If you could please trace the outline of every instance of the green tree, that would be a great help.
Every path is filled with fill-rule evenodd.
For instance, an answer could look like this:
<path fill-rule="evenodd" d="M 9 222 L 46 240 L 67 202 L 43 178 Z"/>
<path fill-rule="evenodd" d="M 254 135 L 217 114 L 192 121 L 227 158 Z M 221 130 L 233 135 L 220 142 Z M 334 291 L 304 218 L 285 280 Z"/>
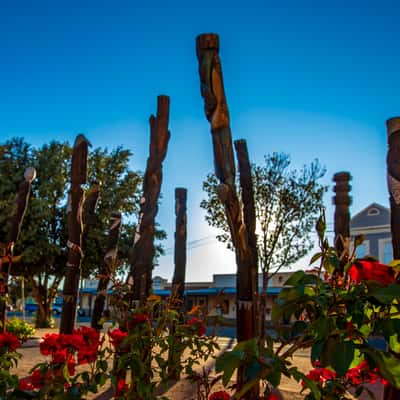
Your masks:
<path fill-rule="evenodd" d="M 317 160 L 299 170 L 290 169 L 290 157 L 283 153 L 274 153 L 265 157 L 265 164 L 260 166 L 253 165 L 252 169 L 257 223 L 257 244 L 259 260 L 259 267 L 263 276 L 263 293 L 266 293 L 269 279 L 282 268 L 290 266 L 305 255 L 312 249 L 313 243 L 310 236 L 322 205 L 323 196 L 327 188 L 318 181 L 323 177 L 325 170 Z M 218 182 L 214 174 L 209 174 L 203 184 L 203 189 L 208 197 L 201 202 L 201 207 L 206 210 L 206 221 L 212 226 L 222 230 L 217 239 L 225 243 L 229 249 L 233 248 L 223 206 L 218 197 L 217 192 Z"/>
<path fill-rule="evenodd" d="M 47 326 L 51 318 L 52 306 L 64 274 L 67 252 L 66 248 L 67 238 L 67 211 L 66 207 L 69 187 L 69 176 L 71 156 L 71 148 L 68 143 L 51 142 L 39 148 L 33 148 L 21 139 L 13 139 L 0 146 L 0 232 L 2 238 L 6 236 L 8 222 L 12 207 L 16 189 L 23 176 L 24 169 L 31 164 L 37 171 L 37 177 L 32 187 L 32 192 L 20 239 L 15 249 L 15 254 L 22 254 L 22 261 L 11 269 L 14 275 L 24 275 L 32 289 L 32 294 L 38 304 L 37 326 Z M 89 155 L 88 168 L 88 182 L 97 181 L 101 183 L 100 195 L 96 210 L 85 235 L 83 245 L 84 257 L 82 263 L 82 277 L 95 277 L 103 259 L 110 215 L 113 210 L 123 213 L 123 220 L 120 249 L 118 256 L 118 264 L 121 269 L 127 264 L 128 252 L 133 240 L 142 179 L 140 173 L 130 169 L 129 164 L 132 153 L 128 150 L 118 147 L 110 152 L 106 149 L 95 148 Z M 161 240 L 166 234 L 159 229 L 157 237 Z M 158 244 L 158 255 L 162 249 Z M 83 220 L 86 225 L 89 221 Z"/>

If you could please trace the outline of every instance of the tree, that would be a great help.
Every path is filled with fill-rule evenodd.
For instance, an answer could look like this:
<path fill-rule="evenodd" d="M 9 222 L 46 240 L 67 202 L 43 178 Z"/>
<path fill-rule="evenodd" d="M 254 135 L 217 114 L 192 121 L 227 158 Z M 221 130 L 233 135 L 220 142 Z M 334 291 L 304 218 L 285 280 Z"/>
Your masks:
<path fill-rule="evenodd" d="M 67 213 L 66 209 L 71 155 L 71 149 L 68 143 L 51 142 L 39 148 L 33 148 L 22 139 L 12 139 L 0 146 L 0 242 L 7 230 L 7 219 L 10 214 L 16 188 L 23 175 L 24 169 L 29 165 L 33 165 L 37 171 L 37 178 L 33 185 L 31 198 L 24 222 L 20 240 L 15 249 L 15 254 L 22 254 L 22 261 L 17 265 L 13 265 L 11 274 L 25 276 L 31 287 L 33 296 L 38 303 L 37 326 L 47 326 L 51 318 L 52 305 L 57 294 L 59 285 L 64 275 L 66 259 L 67 228 L 66 230 Z M 131 170 L 129 164 L 132 153 L 120 146 L 110 152 L 106 149 L 96 148 L 89 155 L 89 182 L 97 181 L 101 183 L 100 197 L 89 228 L 85 233 L 83 248 L 82 277 L 96 276 L 104 255 L 109 219 L 112 211 L 120 211 L 124 218 L 118 256 L 118 265 L 122 268 L 127 265 L 129 248 L 132 244 L 136 218 L 138 211 L 141 181 L 141 174 Z M 165 235 L 163 231 L 158 230 L 158 238 L 162 239 Z M 158 254 L 162 251 L 158 245 Z"/>
<path fill-rule="evenodd" d="M 323 177 L 325 170 L 316 159 L 309 166 L 305 166 L 299 171 L 290 169 L 290 157 L 283 153 L 274 153 L 265 157 L 265 164 L 261 166 L 253 165 L 252 172 L 257 223 L 257 243 L 259 266 L 263 276 L 263 294 L 265 295 L 269 279 L 282 268 L 290 266 L 309 252 L 313 246 L 310 234 L 321 209 L 323 196 L 327 188 L 318 182 Z M 206 221 L 212 226 L 223 230 L 216 238 L 226 244 L 228 248 L 232 249 L 228 226 L 222 205 L 216 193 L 218 182 L 214 174 L 209 174 L 203 184 L 203 189 L 208 197 L 201 202 L 201 207 L 206 210 Z"/>

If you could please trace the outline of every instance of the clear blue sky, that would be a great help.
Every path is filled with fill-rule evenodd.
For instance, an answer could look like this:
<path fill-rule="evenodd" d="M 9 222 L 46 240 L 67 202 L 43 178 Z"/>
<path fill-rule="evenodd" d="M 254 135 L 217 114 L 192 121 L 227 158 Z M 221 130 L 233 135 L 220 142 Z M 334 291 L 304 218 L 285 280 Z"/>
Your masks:
<path fill-rule="evenodd" d="M 166 247 L 172 246 L 174 227 L 174 187 L 183 186 L 189 189 L 189 241 L 212 235 L 199 208 L 202 180 L 212 168 L 212 152 L 209 125 L 204 116 L 195 53 L 195 36 L 204 32 L 215 32 L 220 34 L 221 57 L 233 136 L 247 139 L 251 158 L 261 163 L 263 155 L 276 150 L 291 153 L 294 166 L 299 167 L 317 157 L 327 168 L 326 184 L 335 172 L 348 169 L 353 176 L 353 214 L 373 201 L 388 205 L 385 175 L 386 138 L 385 119 L 400 114 L 400 31 L 398 27 L 400 4 L 395 1 L 265 1 L 225 2 L 153 1 L 146 5 L 137 1 L 0 1 L 0 141 L 19 135 L 36 146 L 53 139 L 73 141 L 77 132 L 84 132 L 94 146 L 114 147 L 121 144 L 133 150 L 132 168 L 144 170 L 148 150 L 148 116 L 155 111 L 157 94 L 168 94 L 171 98 L 171 140 L 164 168 L 163 197 L 158 220 L 169 236 Z M 213 241 L 189 252 L 187 277 L 191 280 L 210 279 L 213 272 L 235 272 L 233 257 Z M 155 272 L 171 279 L 173 267 L 171 255 L 162 258 Z M 333 220 L 330 191 L 326 198 L 329 222 Z"/>

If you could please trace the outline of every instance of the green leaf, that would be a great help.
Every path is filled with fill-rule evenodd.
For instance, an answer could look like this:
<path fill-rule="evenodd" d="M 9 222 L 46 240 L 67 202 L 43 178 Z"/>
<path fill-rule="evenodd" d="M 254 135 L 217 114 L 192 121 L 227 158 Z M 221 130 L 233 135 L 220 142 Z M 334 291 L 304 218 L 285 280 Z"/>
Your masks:
<path fill-rule="evenodd" d="M 387 287 L 376 287 L 371 290 L 369 294 L 369 295 L 373 297 L 380 302 L 384 304 L 391 304 L 395 299 L 400 298 L 400 285 L 394 283 L 392 284 L 391 284 Z"/>
<path fill-rule="evenodd" d="M 323 254 L 322 252 L 317 252 L 319 253 L 314 254 L 310 260 L 309 265 L 311 265 L 317 261 L 317 260 L 321 258 Z"/>
<path fill-rule="evenodd" d="M 355 351 L 354 344 L 350 341 L 345 341 L 343 342 L 335 343 L 332 348 L 332 352 L 331 357 L 332 366 L 337 373 L 344 376 L 353 360 Z"/>
<path fill-rule="evenodd" d="M 284 284 L 286 286 L 294 286 L 298 284 L 305 275 L 306 275 L 304 271 L 299 270 L 292 274 L 289 278 Z"/>
<path fill-rule="evenodd" d="M 293 324 L 292 331 L 292 335 L 295 336 L 301 335 L 308 326 L 308 325 L 309 324 L 304 321 L 297 321 Z"/>
<path fill-rule="evenodd" d="M 223 372 L 223 376 L 222 380 L 225 387 L 228 384 L 235 370 L 239 367 L 241 363 L 245 358 L 245 351 L 231 350 L 233 351 L 228 351 L 224 353 L 219 357 L 217 358 L 215 368 L 216 372 Z"/>
<path fill-rule="evenodd" d="M 370 356 L 376 363 L 380 372 L 385 379 L 392 385 L 400 389 L 400 364 L 398 358 L 388 352 L 384 352 L 380 351 L 370 348 L 364 350 L 364 352 Z"/>

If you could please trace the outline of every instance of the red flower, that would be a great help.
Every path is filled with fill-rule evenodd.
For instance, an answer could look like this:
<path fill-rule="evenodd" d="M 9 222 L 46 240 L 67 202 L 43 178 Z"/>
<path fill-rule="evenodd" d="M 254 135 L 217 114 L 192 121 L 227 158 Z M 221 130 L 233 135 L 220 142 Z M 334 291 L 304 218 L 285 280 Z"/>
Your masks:
<path fill-rule="evenodd" d="M 40 370 L 41 369 L 36 369 L 31 373 L 30 380 L 32 385 L 35 389 L 39 389 L 43 386 L 44 382 L 44 378 Z"/>
<path fill-rule="evenodd" d="M 42 355 L 51 355 L 60 349 L 59 336 L 61 335 L 54 333 L 52 334 L 46 334 L 43 338 L 43 339 L 40 343 L 40 351 Z"/>
<path fill-rule="evenodd" d="M 82 344 L 78 348 L 78 364 L 84 364 L 88 362 L 92 362 L 96 361 L 98 349 L 100 345 L 100 333 L 94 329 L 82 326 L 80 329 L 74 331 L 74 334 L 81 337 Z"/>
<path fill-rule="evenodd" d="M 130 320 L 128 326 L 129 330 L 135 329 L 137 326 L 145 323 L 149 321 L 149 319 L 148 315 L 141 313 L 136 313 L 138 314 L 133 314 L 130 318 Z"/>
<path fill-rule="evenodd" d="M 121 331 L 121 330 L 117 328 L 112 331 L 109 332 L 109 334 L 111 341 L 112 345 L 117 349 L 128 335 L 128 333 L 126 332 Z"/>
<path fill-rule="evenodd" d="M 209 400 L 230 400 L 231 398 L 231 396 L 225 391 L 218 391 L 213 393 L 209 396 Z"/>
<path fill-rule="evenodd" d="M 27 391 L 31 391 L 34 390 L 34 387 L 30 379 L 31 378 L 22 378 L 19 382 L 19 389 Z"/>
<path fill-rule="evenodd" d="M 355 283 L 366 280 L 373 280 L 381 283 L 386 286 L 396 281 L 394 277 L 392 269 L 386 265 L 380 263 L 375 261 L 362 260 L 364 261 L 358 261 L 353 264 L 352 265 L 349 270 L 349 274 L 352 279 Z"/>
<path fill-rule="evenodd" d="M 11 333 L 4 331 L 6 332 L 0 333 L 0 352 L 12 352 L 16 350 L 20 345 L 18 338 Z"/>
<path fill-rule="evenodd" d="M 119 378 L 117 382 L 116 390 L 115 394 L 115 398 L 116 397 L 120 396 L 129 389 L 129 387 L 123 378 Z"/>
<path fill-rule="evenodd" d="M 204 323 L 205 322 L 200 319 L 195 317 L 191 319 L 187 322 L 187 324 L 188 328 L 193 331 L 193 332 L 199 336 L 203 336 L 206 332 L 206 329 Z"/>

